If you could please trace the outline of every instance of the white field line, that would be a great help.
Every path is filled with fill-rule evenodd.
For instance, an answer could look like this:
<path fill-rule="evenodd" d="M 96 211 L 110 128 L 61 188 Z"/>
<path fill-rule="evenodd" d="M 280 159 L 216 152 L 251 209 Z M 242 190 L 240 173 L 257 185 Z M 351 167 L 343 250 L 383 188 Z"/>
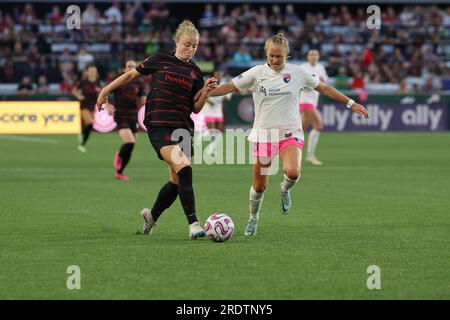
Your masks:
<path fill-rule="evenodd" d="M 8 140 L 24 142 L 43 143 L 52 144 L 56 144 L 58 143 L 57 140 L 53 139 L 43 138 L 39 138 L 27 136 L 11 135 L 0 135 L 0 140 Z"/>

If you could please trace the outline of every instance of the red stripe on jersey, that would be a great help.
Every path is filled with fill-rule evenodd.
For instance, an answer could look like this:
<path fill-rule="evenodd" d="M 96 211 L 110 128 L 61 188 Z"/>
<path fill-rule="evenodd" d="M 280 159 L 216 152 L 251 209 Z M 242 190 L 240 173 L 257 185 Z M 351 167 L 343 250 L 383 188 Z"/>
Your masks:
<path fill-rule="evenodd" d="M 153 110 L 146 113 L 145 113 L 146 115 L 149 114 L 157 112 L 172 112 L 179 113 L 183 115 L 184 115 L 184 113 L 180 111 L 172 109 L 169 109 L 165 110 Z"/>
<path fill-rule="evenodd" d="M 186 75 L 174 72 L 162 70 L 158 72 L 165 73 L 174 74 L 180 76 L 190 79 L 191 79 L 193 78 L 189 75 Z"/>
<path fill-rule="evenodd" d="M 159 80 L 156 82 L 163 84 L 171 86 L 174 84 L 163 81 Z"/>
<path fill-rule="evenodd" d="M 180 95 L 177 95 L 175 92 L 171 91 L 164 90 L 156 87 L 155 89 L 154 87 L 154 90 L 158 90 L 167 94 L 176 96 L 176 97 L 190 101 L 191 101 L 190 98 L 185 97 Z"/>
<path fill-rule="evenodd" d="M 160 80 L 157 81 L 157 82 L 162 84 L 167 85 L 172 87 L 174 84 L 175 83 L 170 83 Z M 185 85 L 180 84 L 180 86 L 188 90 L 191 90 L 191 88 Z"/>
<path fill-rule="evenodd" d="M 173 123 L 186 124 L 185 122 L 181 121 L 170 121 L 166 120 L 168 121 L 158 120 L 150 120 L 151 124 L 152 122 L 155 123 Z"/>
<path fill-rule="evenodd" d="M 171 65 L 177 68 L 185 69 L 190 71 L 193 70 L 192 68 L 180 66 L 174 63 L 169 62 L 165 61 L 158 61 L 155 63 L 160 64 L 166 64 Z"/>
<path fill-rule="evenodd" d="M 193 70 L 199 77 L 201 77 L 203 76 L 201 72 L 200 72 L 195 68 L 196 66 L 195 64 L 191 62 L 192 69 L 191 68 L 187 68 Z M 170 54 L 167 54 L 159 52 L 158 54 L 164 56 L 169 57 L 173 59 L 175 58 L 175 56 Z M 182 68 L 186 68 L 187 67 L 178 66 L 180 65 L 174 64 L 178 67 Z M 169 61 L 168 63 L 170 63 Z"/>
<path fill-rule="evenodd" d="M 171 102 L 169 103 L 173 104 L 177 106 L 180 106 L 189 111 L 193 110 L 189 107 L 185 105 L 177 103 L 169 99 L 158 98 L 154 98 L 156 99 L 153 99 L 153 101 L 160 101 Z"/>

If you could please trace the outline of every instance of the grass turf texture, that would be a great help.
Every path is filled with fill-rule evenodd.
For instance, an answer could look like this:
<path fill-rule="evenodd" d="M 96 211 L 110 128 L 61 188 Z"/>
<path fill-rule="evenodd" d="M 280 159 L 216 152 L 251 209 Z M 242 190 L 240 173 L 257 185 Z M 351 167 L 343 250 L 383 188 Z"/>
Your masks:
<path fill-rule="evenodd" d="M 318 153 L 325 165 L 319 169 L 303 163 L 302 180 L 292 189 L 293 206 L 288 216 L 280 214 L 278 191 L 282 173 L 272 176 L 263 204 L 258 235 L 253 238 L 244 238 L 243 233 L 248 216 L 248 193 L 251 180 L 251 165 L 194 165 L 194 182 L 197 210 L 202 222 L 215 211 L 227 212 L 233 219 L 237 228 L 232 240 L 217 244 L 207 239 L 189 241 L 187 222 L 178 200 L 160 219 L 158 228 L 151 237 L 135 234 L 143 225 L 138 214 L 142 208 L 151 206 L 160 188 L 167 180 L 168 172 L 164 163 L 158 160 L 145 136 L 141 135 L 126 173 L 133 179 L 130 183 L 113 180 L 112 157 L 121 143 L 117 134 L 93 134 L 88 144 L 88 154 L 79 154 L 75 136 L 38 136 L 56 143 L 16 141 L 0 137 L 0 299 L 300 299 L 448 299 L 450 295 L 450 204 L 448 191 L 450 186 L 450 133 L 326 133 L 321 138 Z M 67 290 L 68 265 L 78 265 L 81 269 L 81 290 Z M 381 269 L 381 290 L 369 290 L 366 286 L 369 265 L 378 265 Z"/>

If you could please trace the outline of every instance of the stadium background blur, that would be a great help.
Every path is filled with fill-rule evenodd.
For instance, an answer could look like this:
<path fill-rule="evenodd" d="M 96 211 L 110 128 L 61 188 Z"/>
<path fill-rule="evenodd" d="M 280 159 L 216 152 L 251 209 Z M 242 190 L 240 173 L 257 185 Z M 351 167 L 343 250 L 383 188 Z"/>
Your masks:
<path fill-rule="evenodd" d="M 102 81 L 107 83 L 116 76 L 126 59 L 141 60 L 158 50 L 167 50 L 173 47 L 172 35 L 175 27 L 184 18 L 192 19 L 199 29 L 201 34 L 200 45 L 195 59 L 206 73 L 211 73 L 215 67 L 221 69 L 231 76 L 264 61 L 263 43 L 267 37 L 278 32 L 283 32 L 291 41 L 291 62 L 304 62 L 308 48 L 320 49 L 321 59 L 331 77 L 331 83 L 341 90 L 363 89 L 368 91 L 395 94 L 408 94 L 429 93 L 450 90 L 450 5 L 380 4 L 382 15 L 381 30 L 369 30 L 366 25 L 367 16 L 365 4 L 320 4 L 253 3 L 192 3 L 157 0 L 153 1 L 117 1 L 77 2 L 82 14 L 81 30 L 69 30 L 66 25 L 66 8 L 72 3 L 50 2 L 2 2 L 0 13 L 0 78 L 2 97 L 8 94 L 54 94 L 69 93 L 74 84 L 80 79 L 82 71 L 91 62 L 99 68 Z"/>

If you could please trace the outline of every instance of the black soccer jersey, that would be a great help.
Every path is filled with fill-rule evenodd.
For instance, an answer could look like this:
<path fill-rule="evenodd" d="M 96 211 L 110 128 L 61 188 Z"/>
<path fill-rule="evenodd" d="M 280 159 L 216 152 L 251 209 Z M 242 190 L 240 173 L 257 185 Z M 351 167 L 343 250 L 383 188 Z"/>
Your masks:
<path fill-rule="evenodd" d="M 87 80 L 82 80 L 77 86 L 78 90 L 81 91 L 82 95 L 86 98 L 80 102 L 80 107 L 83 109 L 88 109 L 92 111 L 94 111 L 97 99 L 98 93 L 99 93 L 101 89 L 99 81 L 92 82 Z"/>
<path fill-rule="evenodd" d="M 192 62 L 184 62 L 175 57 L 173 54 L 155 53 L 149 57 L 135 68 L 139 73 L 147 76 L 151 74 L 152 78 L 151 89 L 147 97 L 145 117 L 144 123 L 148 128 L 159 126 L 186 128 L 193 134 L 194 124 L 189 115 L 193 112 L 194 103 L 193 99 L 196 93 L 204 86 L 204 82 L 202 73 L 196 64 Z"/>
<path fill-rule="evenodd" d="M 130 114 L 134 114 L 137 112 L 138 104 L 140 97 L 145 94 L 144 89 L 144 84 L 140 80 L 136 80 L 114 91 L 114 105 L 116 109 L 116 114 L 123 116 L 127 116 Z"/>

